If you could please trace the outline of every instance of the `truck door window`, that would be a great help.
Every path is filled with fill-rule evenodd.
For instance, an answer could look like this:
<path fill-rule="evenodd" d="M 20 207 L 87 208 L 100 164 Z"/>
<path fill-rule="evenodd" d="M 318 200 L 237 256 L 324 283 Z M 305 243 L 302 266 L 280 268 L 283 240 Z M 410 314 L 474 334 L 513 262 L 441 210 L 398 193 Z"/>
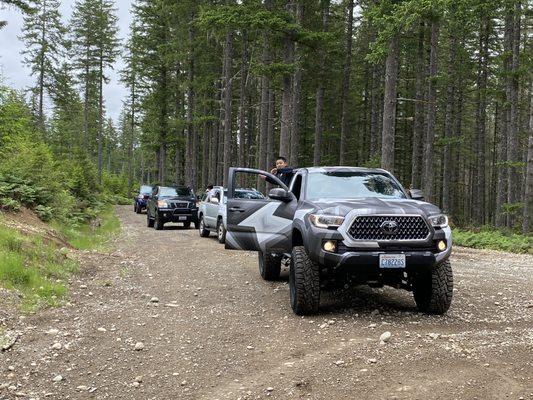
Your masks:
<path fill-rule="evenodd" d="M 299 174 L 293 179 L 292 184 L 290 190 L 295 196 L 298 201 L 300 198 L 301 192 L 302 176 L 303 175 Z"/>

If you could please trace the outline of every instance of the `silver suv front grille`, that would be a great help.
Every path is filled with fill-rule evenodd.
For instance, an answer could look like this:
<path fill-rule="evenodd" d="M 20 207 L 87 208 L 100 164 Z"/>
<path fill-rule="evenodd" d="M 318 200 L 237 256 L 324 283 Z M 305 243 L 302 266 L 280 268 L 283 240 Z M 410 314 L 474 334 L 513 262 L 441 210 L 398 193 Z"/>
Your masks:
<path fill-rule="evenodd" d="M 348 231 L 348 235 L 355 240 L 376 241 L 385 241 L 426 240 L 430 234 L 430 230 L 428 225 L 422 216 L 407 216 L 403 215 L 391 216 L 383 216 L 378 215 L 374 216 L 357 216 Z"/>

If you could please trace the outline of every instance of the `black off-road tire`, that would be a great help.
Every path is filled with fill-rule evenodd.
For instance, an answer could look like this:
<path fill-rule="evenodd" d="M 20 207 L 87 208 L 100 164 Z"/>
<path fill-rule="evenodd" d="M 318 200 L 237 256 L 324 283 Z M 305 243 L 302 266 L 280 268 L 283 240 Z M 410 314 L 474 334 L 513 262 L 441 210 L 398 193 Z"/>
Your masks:
<path fill-rule="evenodd" d="M 138 205 L 135 206 L 135 211 L 137 214 L 141 214 L 142 210 L 142 207 Z"/>
<path fill-rule="evenodd" d="M 147 210 L 147 227 L 152 228 L 154 227 L 154 220 L 150 218 L 150 213 L 148 209 Z"/>
<path fill-rule="evenodd" d="M 319 310 L 320 298 L 320 275 L 319 266 L 311 260 L 303 246 L 295 246 L 292 251 L 289 276 L 290 298 L 291 306 L 295 314 L 302 315 L 316 314 Z"/>
<path fill-rule="evenodd" d="M 158 212 L 156 210 L 156 214 L 154 222 L 154 228 L 157 230 L 162 230 L 164 226 L 164 224 L 160 217 L 159 216 Z"/>
<path fill-rule="evenodd" d="M 258 258 L 259 270 L 261 277 L 265 280 L 269 281 L 273 281 L 278 280 L 280 275 L 281 269 L 281 261 L 282 257 L 271 253 L 264 253 L 260 250 L 258 253 Z"/>
<path fill-rule="evenodd" d="M 200 218 L 199 225 L 198 230 L 199 228 L 199 233 L 201 237 L 207 237 L 210 235 L 210 231 L 209 230 L 205 228 L 204 219 L 202 215 Z"/>
<path fill-rule="evenodd" d="M 220 218 L 217 223 L 217 239 L 219 243 L 223 244 L 225 243 L 226 235 L 226 230 L 224 226 L 223 222 Z"/>
<path fill-rule="evenodd" d="M 415 301 L 420 311 L 432 314 L 445 314 L 451 305 L 453 293 L 453 276 L 451 264 L 449 260 L 445 260 L 436 265 L 430 272 L 416 276 L 413 281 L 413 292 Z"/>

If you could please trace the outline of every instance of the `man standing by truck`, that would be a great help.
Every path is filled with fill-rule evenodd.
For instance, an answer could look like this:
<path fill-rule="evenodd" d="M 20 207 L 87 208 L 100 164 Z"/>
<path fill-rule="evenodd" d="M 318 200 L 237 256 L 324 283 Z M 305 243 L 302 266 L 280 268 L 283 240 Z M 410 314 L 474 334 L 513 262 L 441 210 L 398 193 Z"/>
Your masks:
<path fill-rule="evenodd" d="M 294 169 L 288 166 L 287 160 L 284 156 L 279 156 L 276 160 L 276 167 L 271 170 L 271 174 L 275 175 L 288 187 L 294 174 Z M 275 184 L 275 182 L 271 181 L 268 177 L 262 176 L 263 179 L 270 183 Z"/>

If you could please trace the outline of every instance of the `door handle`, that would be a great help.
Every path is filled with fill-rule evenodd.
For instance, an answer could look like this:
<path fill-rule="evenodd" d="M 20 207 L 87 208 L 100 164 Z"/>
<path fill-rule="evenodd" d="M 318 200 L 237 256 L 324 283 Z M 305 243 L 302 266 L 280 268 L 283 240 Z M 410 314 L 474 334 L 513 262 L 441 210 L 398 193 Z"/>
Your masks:
<path fill-rule="evenodd" d="M 232 207 L 228 209 L 230 212 L 244 212 L 245 210 L 238 207 Z"/>

